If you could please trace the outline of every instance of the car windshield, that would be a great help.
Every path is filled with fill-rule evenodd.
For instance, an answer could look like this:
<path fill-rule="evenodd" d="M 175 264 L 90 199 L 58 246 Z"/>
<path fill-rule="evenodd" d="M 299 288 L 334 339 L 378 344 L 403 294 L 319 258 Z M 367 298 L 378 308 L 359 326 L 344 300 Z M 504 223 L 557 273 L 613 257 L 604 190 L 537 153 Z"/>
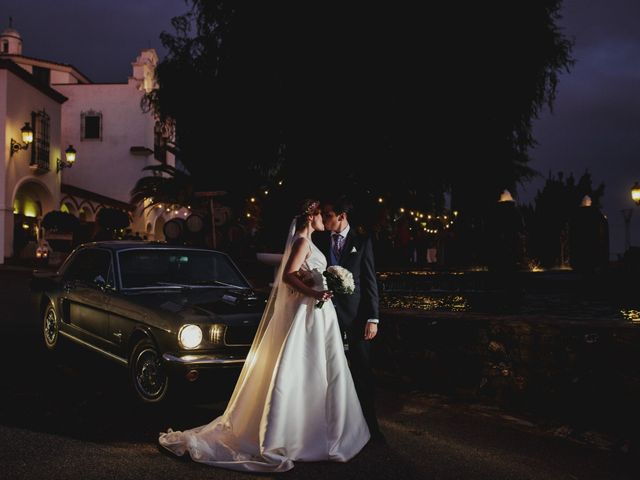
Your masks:
<path fill-rule="evenodd" d="M 118 252 L 122 288 L 143 288 L 172 287 L 176 288 L 191 287 L 202 287 L 249 288 L 248 284 L 228 257 L 221 253 L 206 251 L 179 249 L 132 249 Z"/>

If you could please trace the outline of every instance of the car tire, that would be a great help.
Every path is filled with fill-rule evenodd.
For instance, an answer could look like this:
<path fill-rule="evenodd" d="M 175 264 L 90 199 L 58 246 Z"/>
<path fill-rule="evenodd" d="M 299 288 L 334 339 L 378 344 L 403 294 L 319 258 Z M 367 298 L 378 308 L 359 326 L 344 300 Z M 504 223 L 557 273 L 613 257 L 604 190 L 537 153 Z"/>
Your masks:
<path fill-rule="evenodd" d="M 144 338 L 137 342 L 131 351 L 129 358 L 129 376 L 136 398 L 143 403 L 148 404 L 157 404 L 166 400 L 169 387 L 169 378 L 164 368 L 160 354 L 154 342 L 148 338 Z"/>
<path fill-rule="evenodd" d="M 42 318 L 43 320 L 42 329 L 44 344 L 47 350 L 52 351 L 60 350 L 60 320 L 53 304 L 49 303 L 44 310 Z"/>

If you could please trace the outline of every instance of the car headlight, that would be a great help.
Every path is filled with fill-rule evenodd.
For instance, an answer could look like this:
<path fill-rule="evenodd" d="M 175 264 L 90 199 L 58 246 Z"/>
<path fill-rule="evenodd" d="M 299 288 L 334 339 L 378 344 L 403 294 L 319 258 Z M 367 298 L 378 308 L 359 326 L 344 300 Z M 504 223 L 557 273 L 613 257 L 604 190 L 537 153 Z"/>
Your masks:
<path fill-rule="evenodd" d="M 196 325 L 184 325 L 180 330 L 178 335 L 178 339 L 181 346 L 186 349 L 192 349 L 198 347 L 202 341 L 203 337 L 202 329 Z"/>

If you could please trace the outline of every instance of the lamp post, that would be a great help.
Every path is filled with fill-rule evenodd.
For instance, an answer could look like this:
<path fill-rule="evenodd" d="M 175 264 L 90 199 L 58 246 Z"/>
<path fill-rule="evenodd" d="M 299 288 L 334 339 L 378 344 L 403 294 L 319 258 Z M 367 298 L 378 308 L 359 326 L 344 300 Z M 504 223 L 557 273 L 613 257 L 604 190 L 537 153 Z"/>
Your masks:
<path fill-rule="evenodd" d="M 625 227 L 625 251 L 629 250 L 630 246 L 630 225 L 633 211 L 634 210 L 630 208 L 620 210 L 623 216 Z M 640 184 L 636 181 L 631 189 L 631 199 L 635 202 L 637 206 L 640 206 Z"/>

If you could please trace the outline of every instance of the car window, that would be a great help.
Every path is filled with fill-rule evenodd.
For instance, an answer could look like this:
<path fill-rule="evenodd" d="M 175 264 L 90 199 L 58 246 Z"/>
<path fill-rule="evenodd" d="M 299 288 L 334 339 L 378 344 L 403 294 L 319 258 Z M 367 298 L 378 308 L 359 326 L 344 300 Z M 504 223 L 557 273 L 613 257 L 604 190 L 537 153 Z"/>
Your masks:
<path fill-rule="evenodd" d="M 154 286 L 163 283 L 173 283 L 191 285 L 214 285 L 222 283 L 248 288 L 248 284 L 228 257 L 220 253 L 194 250 L 164 249 L 133 249 L 119 252 L 118 251 L 122 288 L 134 288 Z"/>
<path fill-rule="evenodd" d="M 111 255 L 109 251 L 101 249 L 85 249 L 80 251 L 74 256 L 69 265 L 65 270 L 63 275 L 65 280 L 71 280 L 89 284 L 93 284 L 96 277 L 101 276 L 106 282 L 109 277 L 109 272 L 111 264 Z"/>

